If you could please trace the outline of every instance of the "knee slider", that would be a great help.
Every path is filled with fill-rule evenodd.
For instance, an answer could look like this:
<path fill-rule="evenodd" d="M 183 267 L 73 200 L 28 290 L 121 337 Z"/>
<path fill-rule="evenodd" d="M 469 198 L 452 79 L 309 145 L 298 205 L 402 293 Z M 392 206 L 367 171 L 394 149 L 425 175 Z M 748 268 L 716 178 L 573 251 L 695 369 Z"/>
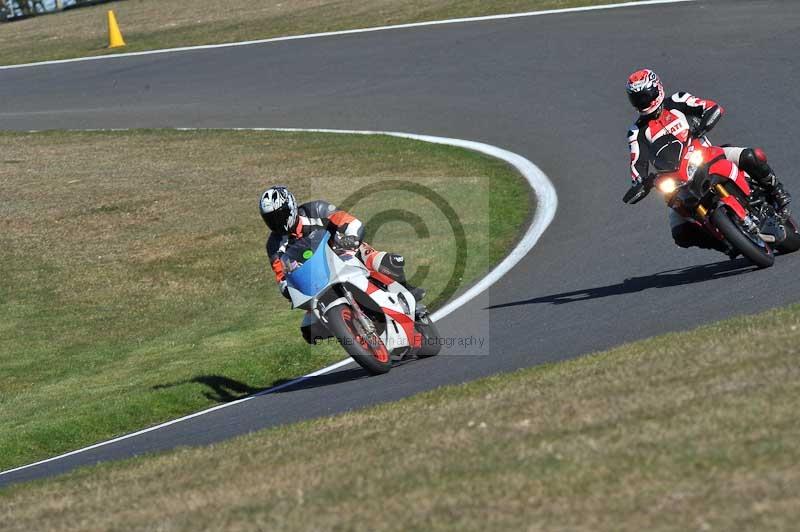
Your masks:
<path fill-rule="evenodd" d="M 763 180 L 770 174 L 770 168 L 766 161 L 767 161 L 766 155 L 762 149 L 758 148 L 754 149 L 750 148 L 745 148 L 740 157 L 739 166 L 754 178 L 758 180 Z"/>
<path fill-rule="evenodd" d="M 674 241 L 679 247 L 688 248 L 696 244 L 697 236 L 697 231 L 693 224 L 685 223 L 672 228 L 672 236 Z"/>
<path fill-rule="evenodd" d="M 739 160 L 739 166 L 747 171 L 750 168 L 752 168 L 758 165 L 759 161 L 754 150 L 751 148 L 747 148 L 742 151 Z"/>
<path fill-rule="evenodd" d="M 747 164 L 750 165 L 762 165 L 767 163 L 767 156 L 762 148 L 747 148 L 742 151 L 740 158 L 740 166 Z"/>
<path fill-rule="evenodd" d="M 377 269 L 381 273 L 385 274 L 398 281 L 404 284 L 405 280 L 404 266 L 405 264 L 404 258 L 402 255 L 391 253 L 386 253 L 381 259 Z"/>

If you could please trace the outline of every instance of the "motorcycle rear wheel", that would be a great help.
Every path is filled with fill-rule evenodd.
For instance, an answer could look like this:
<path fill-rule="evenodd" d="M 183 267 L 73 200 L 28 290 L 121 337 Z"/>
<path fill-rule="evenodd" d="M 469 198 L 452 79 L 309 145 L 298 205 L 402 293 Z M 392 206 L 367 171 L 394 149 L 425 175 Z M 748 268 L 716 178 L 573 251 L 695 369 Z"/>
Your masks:
<path fill-rule="evenodd" d="M 369 339 L 360 334 L 360 325 L 357 321 L 353 309 L 348 305 L 339 305 L 326 313 L 327 326 L 337 339 L 346 352 L 363 368 L 372 375 L 384 374 L 390 370 L 392 365 L 390 353 L 380 338 L 376 335 Z"/>
<path fill-rule="evenodd" d="M 793 216 L 789 216 L 786 221 L 785 227 L 787 232 L 787 236 L 785 240 L 775 247 L 782 253 L 789 253 L 800 250 L 800 232 L 798 232 L 799 227 Z"/>
<path fill-rule="evenodd" d="M 734 246 L 742 255 L 759 268 L 766 268 L 774 265 L 774 255 L 772 249 L 765 242 L 763 247 L 756 244 L 740 225 L 732 219 L 733 214 L 726 207 L 720 206 L 712 214 L 712 221 L 717 229 L 723 234 L 730 244 Z"/>
<path fill-rule="evenodd" d="M 442 346 L 439 340 L 439 333 L 434 323 L 430 320 L 429 316 L 425 315 L 416 322 L 415 326 L 418 332 L 422 337 L 422 345 L 416 353 L 418 358 L 428 358 L 438 355 Z"/>

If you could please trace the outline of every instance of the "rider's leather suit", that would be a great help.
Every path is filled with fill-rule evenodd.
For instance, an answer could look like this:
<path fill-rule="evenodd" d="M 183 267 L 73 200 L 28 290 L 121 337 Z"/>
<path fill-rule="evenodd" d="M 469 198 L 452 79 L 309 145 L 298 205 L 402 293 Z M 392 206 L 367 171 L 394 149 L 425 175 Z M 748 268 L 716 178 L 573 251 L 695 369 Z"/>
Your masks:
<path fill-rule="evenodd" d="M 628 132 L 631 178 L 634 184 L 642 183 L 648 175 L 651 158 L 649 147 L 660 137 L 671 134 L 683 142 L 687 141 L 690 135 L 700 132 L 706 133 L 713 127 L 724 113 L 724 109 L 714 101 L 695 97 L 686 92 L 677 92 L 665 101 L 663 106 L 650 114 L 641 116 Z M 781 209 L 788 203 L 790 199 L 767 162 L 766 154 L 760 148 L 736 147 L 724 147 L 725 155 L 728 160 L 736 164 L 770 193 Z M 710 235 L 695 221 L 681 216 L 672 209 L 669 216 L 673 239 L 681 247 L 697 246 L 703 248 L 709 248 L 727 252 L 728 248 Z"/>
<path fill-rule="evenodd" d="M 287 296 L 285 275 L 281 258 L 291 241 L 307 236 L 313 231 L 321 229 L 329 231 L 335 236 L 344 237 L 352 237 L 356 242 L 356 246 L 361 259 L 369 269 L 383 274 L 405 285 L 404 260 L 401 255 L 377 251 L 363 241 L 364 227 L 361 221 L 347 212 L 326 201 L 316 200 L 298 206 L 298 220 L 293 230 L 287 235 L 271 233 L 266 242 L 266 251 L 282 293 Z"/>

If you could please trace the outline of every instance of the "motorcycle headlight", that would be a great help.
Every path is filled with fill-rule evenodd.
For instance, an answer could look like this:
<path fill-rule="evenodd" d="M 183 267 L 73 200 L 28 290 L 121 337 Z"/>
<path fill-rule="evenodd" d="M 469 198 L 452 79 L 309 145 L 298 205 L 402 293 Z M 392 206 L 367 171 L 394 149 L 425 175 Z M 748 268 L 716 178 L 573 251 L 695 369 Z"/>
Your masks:
<path fill-rule="evenodd" d="M 694 151 L 689 157 L 688 161 L 687 172 L 687 177 L 691 180 L 694 176 L 698 168 L 702 165 L 703 161 L 703 156 L 702 152 L 698 151 Z"/>
<path fill-rule="evenodd" d="M 662 193 L 667 194 L 671 194 L 677 189 L 678 185 L 674 179 L 670 178 L 662 179 L 658 184 L 658 188 Z"/>

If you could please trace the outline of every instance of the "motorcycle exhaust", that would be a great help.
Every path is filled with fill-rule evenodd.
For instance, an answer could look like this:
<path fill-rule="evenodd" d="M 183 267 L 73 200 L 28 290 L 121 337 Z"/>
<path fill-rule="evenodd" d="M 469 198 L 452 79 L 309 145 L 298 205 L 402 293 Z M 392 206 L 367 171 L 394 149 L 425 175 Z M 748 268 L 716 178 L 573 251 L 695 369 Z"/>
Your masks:
<path fill-rule="evenodd" d="M 759 237 L 765 242 L 768 243 L 772 243 L 776 242 L 776 237 L 773 235 L 769 234 L 759 233 Z"/>

